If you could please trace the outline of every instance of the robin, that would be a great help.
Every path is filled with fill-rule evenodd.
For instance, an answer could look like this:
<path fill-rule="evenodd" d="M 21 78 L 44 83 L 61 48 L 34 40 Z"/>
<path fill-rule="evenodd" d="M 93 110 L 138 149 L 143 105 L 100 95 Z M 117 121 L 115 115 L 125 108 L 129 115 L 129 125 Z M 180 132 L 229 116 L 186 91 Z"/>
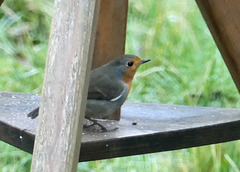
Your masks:
<path fill-rule="evenodd" d="M 94 123 L 88 126 L 96 125 L 100 126 L 102 131 L 108 131 L 105 127 L 98 123 L 96 119 L 107 117 L 111 115 L 118 108 L 124 103 L 128 95 L 131 88 L 132 81 L 138 67 L 144 63 L 149 62 L 151 59 L 143 60 L 137 56 L 133 55 L 123 55 L 118 57 L 106 64 L 102 66 L 91 71 L 89 87 L 86 107 L 85 118 L 93 122 Z M 28 114 L 28 117 L 35 118 L 38 116 L 39 107 Z"/>

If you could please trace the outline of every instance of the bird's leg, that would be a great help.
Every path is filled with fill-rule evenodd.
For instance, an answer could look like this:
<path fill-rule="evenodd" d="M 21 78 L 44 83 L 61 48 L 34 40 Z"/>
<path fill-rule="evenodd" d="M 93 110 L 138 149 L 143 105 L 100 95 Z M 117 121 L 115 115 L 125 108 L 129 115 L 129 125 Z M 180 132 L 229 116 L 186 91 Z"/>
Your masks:
<path fill-rule="evenodd" d="M 98 121 L 91 118 L 85 117 L 86 119 L 92 122 L 93 123 L 84 127 L 90 127 L 96 125 L 98 125 L 101 129 L 103 131 L 107 131 L 107 128 L 97 122 Z"/>
<path fill-rule="evenodd" d="M 92 122 L 93 123 L 89 125 L 85 124 L 84 123 L 84 128 L 87 128 L 98 124 L 96 124 L 97 122 L 97 121 L 93 119 L 86 117 L 85 116 L 86 119 Z"/>
<path fill-rule="evenodd" d="M 99 123 L 98 124 L 97 120 L 91 119 L 93 118 L 85 117 L 86 119 L 92 122 L 92 124 L 83 126 L 86 128 L 96 125 L 98 125 L 100 127 L 103 132 L 109 132 L 117 130 L 119 128 L 109 129 L 108 129 Z"/>

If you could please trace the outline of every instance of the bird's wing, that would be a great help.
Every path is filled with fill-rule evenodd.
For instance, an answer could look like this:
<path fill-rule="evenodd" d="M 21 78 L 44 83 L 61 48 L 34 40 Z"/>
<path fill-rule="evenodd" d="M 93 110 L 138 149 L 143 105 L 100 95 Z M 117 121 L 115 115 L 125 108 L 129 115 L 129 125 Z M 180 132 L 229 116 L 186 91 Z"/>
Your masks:
<path fill-rule="evenodd" d="M 127 94 L 127 88 L 123 81 L 119 80 L 118 80 L 112 75 L 108 73 L 107 73 L 103 75 L 101 73 L 97 72 L 93 73 L 93 71 L 91 74 L 89 87 L 88 94 L 88 99 L 103 100 L 115 101 L 116 100 L 124 97 L 124 99 L 126 98 Z"/>

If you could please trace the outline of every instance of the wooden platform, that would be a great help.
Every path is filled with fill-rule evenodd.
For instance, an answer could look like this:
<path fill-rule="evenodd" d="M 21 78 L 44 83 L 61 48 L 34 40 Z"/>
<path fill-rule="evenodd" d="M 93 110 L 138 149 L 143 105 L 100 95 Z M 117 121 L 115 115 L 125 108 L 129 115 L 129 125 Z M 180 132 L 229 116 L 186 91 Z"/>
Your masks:
<path fill-rule="evenodd" d="M 148 153 L 165 151 L 216 143 L 230 141 L 240 139 L 240 110 L 234 109 L 230 109 L 203 107 L 194 107 L 170 105 L 139 103 L 126 103 L 122 109 L 122 118 L 120 121 L 108 122 L 104 121 L 100 122 L 109 128 L 119 127 L 119 130 L 112 132 L 99 132 L 93 128 L 85 129 L 83 134 L 81 150 L 80 161 L 85 161 L 109 158 Z M 37 123 L 37 119 L 32 120 L 26 116 L 30 111 L 39 105 L 39 96 L 30 94 L 14 93 L 0 92 L 0 139 L 12 145 L 30 153 L 33 151 L 34 137 Z"/>

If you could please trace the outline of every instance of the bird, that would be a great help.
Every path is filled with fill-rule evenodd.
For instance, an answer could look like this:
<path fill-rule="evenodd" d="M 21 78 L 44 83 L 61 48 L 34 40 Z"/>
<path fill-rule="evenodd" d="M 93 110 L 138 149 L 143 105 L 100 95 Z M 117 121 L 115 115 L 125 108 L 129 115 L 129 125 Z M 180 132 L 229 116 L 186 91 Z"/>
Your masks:
<path fill-rule="evenodd" d="M 125 101 L 131 89 L 132 81 L 137 70 L 139 66 L 145 63 L 150 61 L 150 59 L 145 60 L 135 55 L 125 54 L 127 55 L 122 55 L 103 65 L 99 67 L 92 70 L 90 76 L 90 81 L 88 91 L 87 101 L 86 105 L 85 118 L 93 122 L 94 123 L 88 126 L 98 125 L 102 131 L 108 131 L 108 129 L 102 125 L 97 122 L 97 119 L 105 118 L 109 116 L 119 108 Z M 39 110 L 39 106 L 27 115 L 33 119 L 37 117 Z"/>

